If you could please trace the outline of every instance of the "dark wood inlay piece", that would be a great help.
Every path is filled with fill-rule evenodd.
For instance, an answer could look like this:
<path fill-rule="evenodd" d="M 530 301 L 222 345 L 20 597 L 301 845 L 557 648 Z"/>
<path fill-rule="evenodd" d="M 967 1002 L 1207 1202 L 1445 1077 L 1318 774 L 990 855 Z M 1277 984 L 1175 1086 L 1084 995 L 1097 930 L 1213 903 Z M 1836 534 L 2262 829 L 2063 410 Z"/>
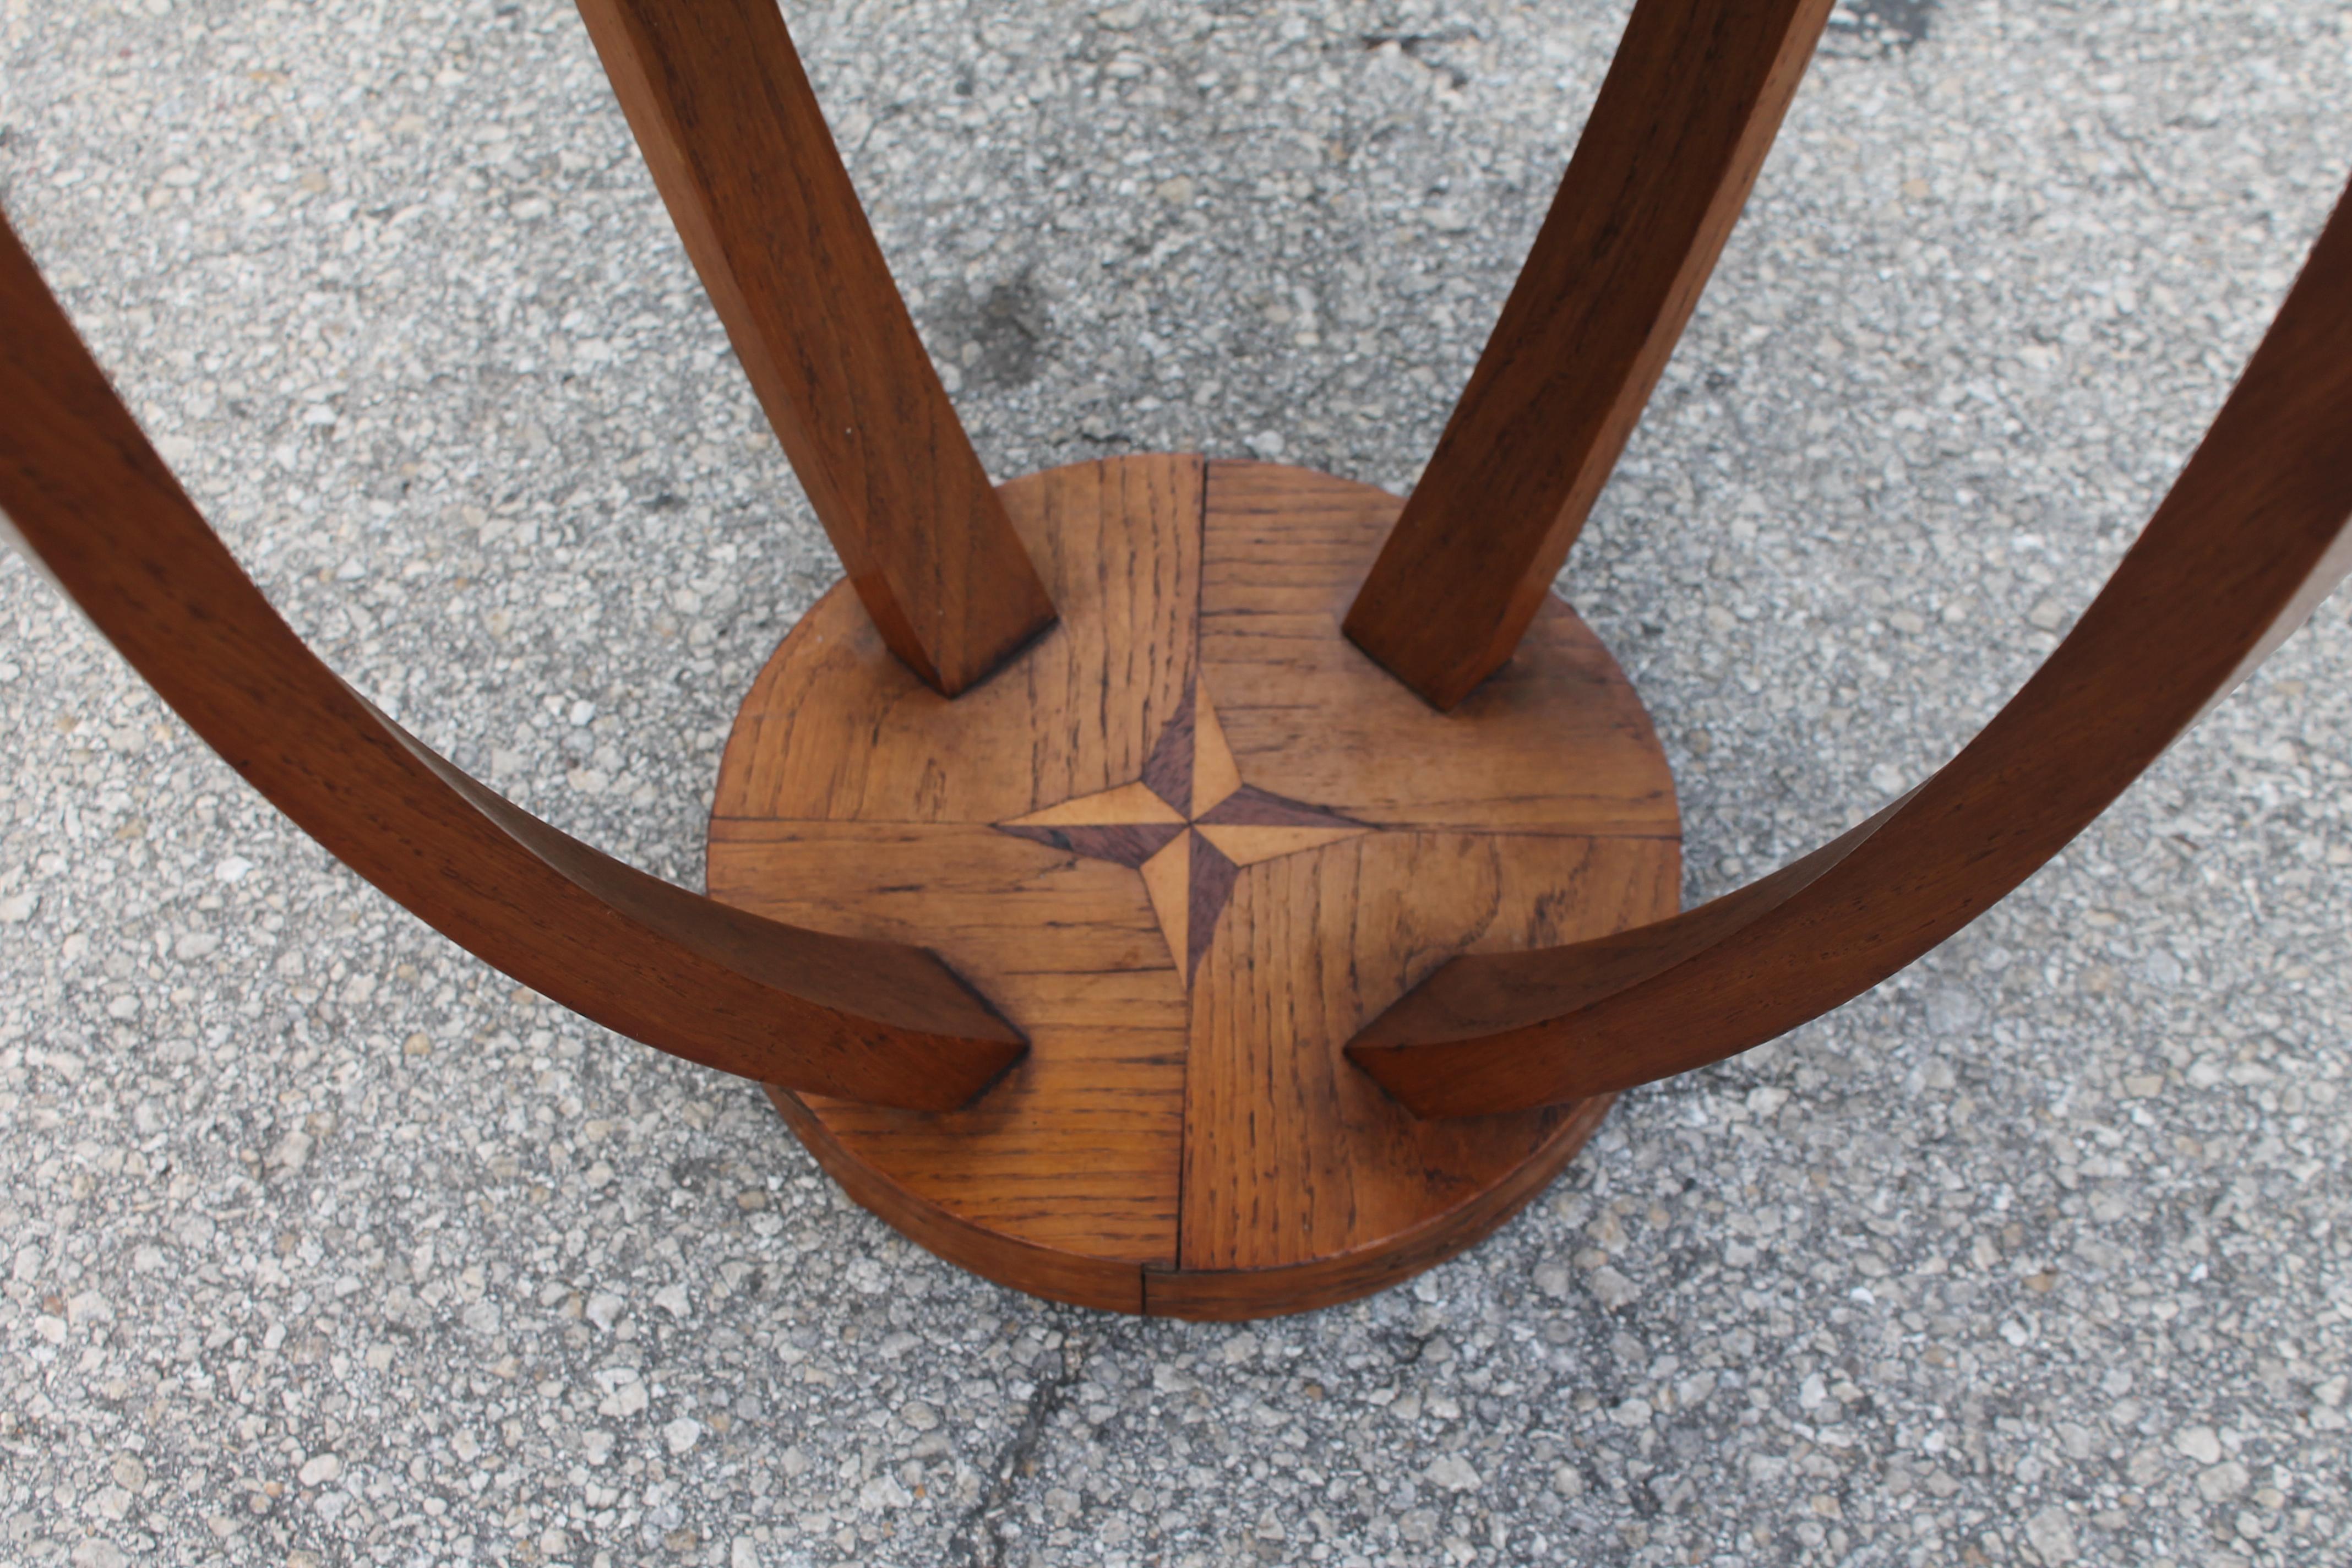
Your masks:
<path fill-rule="evenodd" d="M 1103 826 L 1041 826 L 1000 824 L 1000 831 L 1095 858 L 1102 859 L 1132 868 L 1139 868 L 1185 829 L 1180 825 L 1156 824 L 1129 824 Z"/>
<path fill-rule="evenodd" d="M 1195 690 L 1188 685 L 1180 707 L 1161 734 L 1142 769 L 1142 782 L 1178 813 L 1190 816 L 1193 784 L 1195 733 Z"/>
<path fill-rule="evenodd" d="M 1342 814 L 1289 799 L 1245 784 L 1196 819 L 1202 824 L 1228 826 L 1321 827 L 1365 826 Z"/>
<path fill-rule="evenodd" d="M 1233 892 L 1239 868 L 1204 837 L 1195 832 L 1190 836 L 1187 942 L 1185 958 L 1187 978 L 1194 977 Z"/>

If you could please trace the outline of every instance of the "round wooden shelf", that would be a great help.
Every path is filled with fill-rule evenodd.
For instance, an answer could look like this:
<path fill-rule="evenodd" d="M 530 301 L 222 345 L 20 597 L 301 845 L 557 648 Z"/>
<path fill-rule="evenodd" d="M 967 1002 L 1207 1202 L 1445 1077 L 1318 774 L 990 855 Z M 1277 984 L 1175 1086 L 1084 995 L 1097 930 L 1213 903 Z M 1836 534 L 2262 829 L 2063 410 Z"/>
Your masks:
<path fill-rule="evenodd" d="M 947 1114 L 908 1111 L 771 1089 L 784 1119 L 850 1194 L 934 1253 L 1025 1292 L 1107 1310 L 1200 1318 L 1254 1318 L 1351 1300 L 1425 1269 L 1481 1238 L 1540 1191 L 1591 1135 L 1608 1100 L 1475 1119 L 1418 1122 L 1340 1055 L 1349 1036 L 1452 955 L 1574 942 L 1665 917 L 1679 907 L 1679 818 L 1669 769 L 1637 697 L 1606 650 L 1566 605 L 1549 596 L 1515 658 L 1450 714 L 1433 710 L 1343 638 L 1339 623 L 1402 504 L 1372 488 L 1280 466 L 1154 455 L 1074 466 L 1012 481 L 1000 492 L 1061 618 L 987 681 L 950 702 L 891 654 L 847 584 L 829 592 L 780 645 L 745 700 L 723 759 L 709 842 L 709 890 L 719 900 L 799 926 L 931 948 L 1030 1037 L 1030 1054 L 972 1104 Z"/>

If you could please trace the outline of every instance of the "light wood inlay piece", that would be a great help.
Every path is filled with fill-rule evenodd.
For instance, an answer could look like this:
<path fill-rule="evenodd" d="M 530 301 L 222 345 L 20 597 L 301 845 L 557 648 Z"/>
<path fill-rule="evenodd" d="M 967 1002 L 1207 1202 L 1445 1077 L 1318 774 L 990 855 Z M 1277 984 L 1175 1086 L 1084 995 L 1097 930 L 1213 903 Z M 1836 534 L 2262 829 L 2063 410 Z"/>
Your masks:
<path fill-rule="evenodd" d="M 1190 812 L 1202 820 L 1243 787 L 1238 767 L 1217 715 L 1213 701 L 1205 691 L 1196 689 L 1193 719 L 1192 772 L 1190 783 Z"/>
<path fill-rule="evenodd" d="M 1064 616 L 993 679 L 950 706 L 911 684 L 837 589 L 795 626 L 753 687 L 727 752 L 708 859 L 713 895 L 766 915 L 874 939 L 926 941 L 1028 1034 L 1031 1054 L 986 1096 L 957 1113 L 916 1116 L 779 1091 L 786 1120 L 856 1198 L 942 1256 L 1023 1289 L 1116 1310 L 1238 1317 L 1306 1309 L 1376 1289 L 1469 1245 L 1539 1189 L 1588 1136 L 1605 1103 L 1458 1124 L 1417 1123 L 1343 1060 L 1345 1040 L 1449 955 L 1604 933 L 1675 908 L 1680 863 L 1672 785 L 1653 734 L 1606 653 L 1564 605 L 1554 605 L 1514 679 L 1451 717 L 1433 714 L 1341 638 L 1339 617 L 1399 503 L 1375 490 L 1291 468 L 1141 457 L 1034 475 L 1003 490 Z"/>
<path fill-rule="evenodd" d="M 1187 833 L 1150 857 L 1140 868 L 1147 891 L 1160 926 L 1172 963 L 1180 954 L 1189 971 L 1196 949 L 1192 937 L 1191 903 L 1192 889 L 1192 863 L 1193 853 L 1192 836 Z"/>
<path fill-rule="evenodd" d="M 1238 867 L 1253 866 L 1260 862 L 1328 846 L 1372 830 L 1365 827 L 1261 826 L 1202 824 L 1194 830 Z"/>
<path fill-rule="evenodd" d="M 1169 804 L 1139 780 L 1110 790 L 1070 800 L 1013 819 L 1005 826 L 1035 827 L 1143 824 L 1165 824 L 1181 826 L 1187 820 L 1183 813 Z"/>

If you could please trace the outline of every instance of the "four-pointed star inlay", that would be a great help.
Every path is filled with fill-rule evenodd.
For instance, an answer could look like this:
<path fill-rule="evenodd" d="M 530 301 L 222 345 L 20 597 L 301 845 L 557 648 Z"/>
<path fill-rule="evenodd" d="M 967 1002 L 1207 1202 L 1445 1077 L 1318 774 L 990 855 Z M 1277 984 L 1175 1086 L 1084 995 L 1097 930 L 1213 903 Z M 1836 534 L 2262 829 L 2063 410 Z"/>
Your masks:
<path fill-rule="evenodd" d="M 1138 869 L 1169 945 L 1189 981 L 1202 958 L 1242 868 L 1371 832 L 1370 825 L 1244 784 L 1206 690 L 1195 681 L 1152 749 L 1138 781 L 1072 799 L 997 825 L 1002 832 Z"/>

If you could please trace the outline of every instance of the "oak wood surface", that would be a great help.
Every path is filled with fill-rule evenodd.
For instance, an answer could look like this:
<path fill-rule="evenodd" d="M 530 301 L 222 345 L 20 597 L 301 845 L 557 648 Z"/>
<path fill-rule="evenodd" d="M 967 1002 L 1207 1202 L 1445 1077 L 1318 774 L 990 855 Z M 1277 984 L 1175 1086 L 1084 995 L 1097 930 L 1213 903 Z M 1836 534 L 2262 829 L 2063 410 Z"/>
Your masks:
<path fill-rule="evenodd" d="M 1412 1278 L 1481 1242 L 1541 1193 L 1597 1131 L 1617 1097 L 1601 1096 L 1569 1106 L 1537 1156 L 1523 1161 L 1500 1180 L 1467 1194 L 1455 1205 L 1436 1209 L 1405 1230 L 1313 1259 L 1272 1269 L 1232 1268 L 1145 1269 L 1142 1278 L 1146 1314 L 1206 1321 L 1244 1321 L 1267 1315 L 1270 1297 L 1290 1310 L 1354 1300 Z"/>
<path fill-rule="evenodd" d="M 1604 1106 L 1447 1123 L 1417 1122 L 1342 1060 L 1343 1043 L 1367 1019 L 1454 952 L 1551 942 L 1649 920 L 1675 907 L 1679 824 L 1661 751 L 1620 672 L 1566 605 L 1552 602 L 1513 673 L 1451 716 L 1433 713 L 1343 640 L 1339 618 L 1399 504 L 1378 490 L 1295 469 L 1186 458 L 1134 458 L 1056 469 L 1006 485 L 1005 502 L 1063 611 L 1060 622 L 982 687 L 949 704 L 898 667 L 849 595 L 837 588 L 799 622 L 753 684 L 724 756 L 707 863 L 713 895 L 771 917 L 884 942 L 924 941 L 981 987 L 1032 1040 L 1032 1054 L 970 1107 L 934 1115 L 780 1093 L 787 1121 L 857 1199 L 943 1257 L 1022 1289 L 1110 1309 L 1236 1317 L 1300 1310 L 1377 1289 L 1466 1246 L 1525 1202 L 1580 1147 Z"/>
<path fill-rule="evenodd" d="M 912 1199 L 881 1167 L 850 1152 L 830 1126 L 793 1093 L 771 1085 L 767 1093 L 789 1127 L 855 1202 L 885 1217 L 908 1237 L 938 1256 L 969 1270 L 1031 1293 L 1076 1305 L 1134 1315 L 1145 1312 L 1145 1269 L 1094 1252 L 1034 1243 L 971 1220 L 945 1205 Z"/>
<path fill-rule="evenodd" d="M 168 703 L 259 792 L 344 862 L 442 932 L 526 984 L 617 1031 L 697 1062 L 768 1081 L 905 1105 L 941 1108 L 964 1102 L 1021 1054 L 1020 1037 L 952 973 L 920 949 L 792 929 L 677 889 L 605 857 L 499 798 L 419 743 L 339 679 L 279 617 L 212 532 L 109 385 L 12 230 L 0 223 L 0 501 L 22 545 Z"/>
<path fill-rule="evenodd" d="M 1591 933 L 1641 921 L 1676 902 L 1678 859 L 1655 839 L 1435 832 L 1376 833 L 1255 866 L 1240 878 L 1195 978 L 1185 1079 L 1186 1134 L 1180 1267 L 1187 1270 L 1267 1270 L 1310 1264 L 1407 1231 L 1432 1214 L 1466 1203 L 1542 1153 L 1563 1121 L 1557 1111 L 1470 1121 L 1418 1121 L 1344 1058 L 1342 1047 L 1364 1020 L 1458 951 L 1504 952 L 1549 940 L 1546 930 Z"/>
<path fill-rule="evenodd" d="M 579 0 L 579 8 L 653 175 L 740 359 L 857 593 L 893 650 L 936 689 L 952 696 L 977 683 L 1053 619 L 1054 608 L 1019 543 L 921 343 L 829 132 L 774 0 Z"/>
<path fill-rule="evenodd" d="M 1547 594 L 1526 633 L 1523 656 L 1445 714 L 1393 683 L 1366 684 L 1363 651 L 1329 634 L 1399 507 L 1395 499 L 1366 486 L 1304 486 L 1275 465 L 1218 464 L 1217 514 L 1254 522 L 1213 532 L 1205 559 L 1201 658 L 1218 689 L 1220 720 L 1235 748 L 1253 756 L 1255 779 L 1270 790 L 1381 823 L 1673 836 L 1681 831 L 1671 781 L 1655 764 L 1655 735 L 1638 698 L 1601 644 L 1559 598 Z M 1453 755 L 1465 731 L 1481 735 L 1479 765 L 1465 767 Z"/>
<path fill-rule="evenodd" d="M 2238 384 L 2140 537 L 2069 635 L 2021 689 L 1948 764 L 1854 829 L 1754 885 L 1657 925 L 1585 942 L 1454 961 L 1373 1023 L 1349 1054 L 1397 1097 L 1425 1116 L 1483 1115 L 1607 1092 L 1724 1058 L 1845 1002 L 1912 962 L 2000 900 L 2066 844 L 2305 618 L 2352 568 L 2352 198 L 2338 205 Z"/>
<path fill-rule="evenodd" d="M 1199 464 L 1079 465 L 1014 482 L 1003 491 L 1008 512 L 1064 607 L 1063 620 L 996 679 L 950 702 L 875 655 L 885 643 L 835 593 L 803 618 L 796 657 L 764 666 L 743 704 L 720 767 L 713 815 L 801 820 L 996 823 L 1137 780 L 1159 733 L 1181 703 L 1197 618 L 1202 474 Z M 1117 680 L 1118 702 L 1087 712 L 1109 679 Z M 857 700 L 835 702 L 828 694 L 846 681 L 857 683 Z"/>
<path fill-rule="evenodd" d="M 1186 998 L 1139 877 L 1127 867 L 1043 847 L 982 825 L 791 823 L 715 819 L 708 861 L 712 896 L 777 919 L 808 921 L 875 940 L 913 931 L 983 986 L 1032 1040 L 1031 1057 L 972 1104 L 947 1112 L 912 1113 L 808 1095 L 803 1103 L 844 1149 L 888 1173 L 905 1191 L 961 1219 L 1022 1241 L 1136 1267 L 1168 1257 L 1177 1224 L 1176 1183 L 1181 1152 Z"/>
<path fill-rule="evenodd" d="M 1831 12 L 1833 0 L 1639 0 L 1545 222 L 1458 405 L 1345 625 L 1349 637 L 1437 708 L 1452 709 L 1509 658 L 1549 591 L 1647 403 L 1746 200 Z"/>

